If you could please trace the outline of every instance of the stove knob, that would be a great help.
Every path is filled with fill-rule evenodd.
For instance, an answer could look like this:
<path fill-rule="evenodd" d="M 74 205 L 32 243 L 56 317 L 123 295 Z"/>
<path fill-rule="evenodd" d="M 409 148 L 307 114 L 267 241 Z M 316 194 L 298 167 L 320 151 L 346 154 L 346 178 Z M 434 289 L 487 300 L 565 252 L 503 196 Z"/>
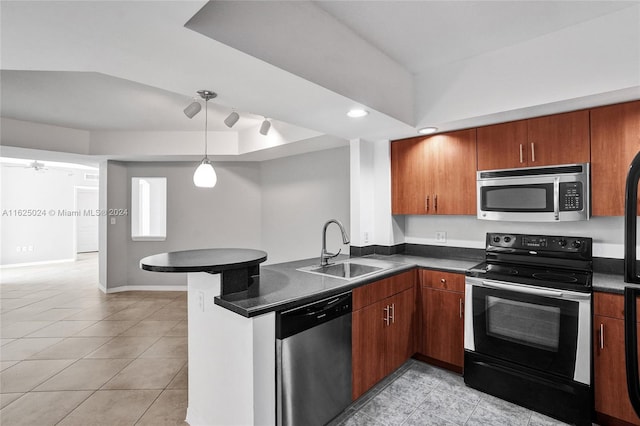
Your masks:
<path fill-rule="evenodd" d="M 558 243 L 561 247 L 565 247 L 567 245 L 567 241 L 564 239 L 560 239 L 558 242 Z"/>
<path fill-rule="evenodd" d="M 582 244 L 580 240 L 576 240 L 572 242 L 572 247 L 575 248 L 580 248 Z"/>
<path fill-rule="evenodd" d="M 493 242 L 498 243 L 500 242 L 500 237 L 498 236 L 494 236 L 493 238 Z"/>
<path fill-rule="evenodd" d="M 509 243 L 511 241 L 511 237 L 507 236 L 504 237 L 504 242 L 507 243 Z"/>

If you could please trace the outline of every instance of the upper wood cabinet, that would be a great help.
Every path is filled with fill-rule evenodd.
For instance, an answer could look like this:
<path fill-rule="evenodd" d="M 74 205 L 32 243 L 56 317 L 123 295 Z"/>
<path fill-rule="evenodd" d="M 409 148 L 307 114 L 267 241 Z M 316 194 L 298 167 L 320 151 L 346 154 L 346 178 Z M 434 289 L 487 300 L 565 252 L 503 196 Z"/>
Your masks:
<path fill-rule="evenodd" d="M 476 178 L 475 174 L 476 154 L 476 129 L 471 129 L 423 137 L 418 137 L 391 142 L 392 214 L 431 214 L 476 215 Z"/>
<path fill-rule="evenodd" d="M 483 127 L 477 129 L 477 170 L 484 170 L 541 166 L 563 164 L 590 162 L 589 126 L 589 110 L 583 110 L 505 123 Z"/>
<path fill-rule="evenodd" d="M 626 177 L 630 164 L 634 157 L 640 150 L 640 101 L 635 101 L 592 109 L 590 112 L 591 116 L 591 144 L 592 216 L 620 216 L 624 214 Z"/>

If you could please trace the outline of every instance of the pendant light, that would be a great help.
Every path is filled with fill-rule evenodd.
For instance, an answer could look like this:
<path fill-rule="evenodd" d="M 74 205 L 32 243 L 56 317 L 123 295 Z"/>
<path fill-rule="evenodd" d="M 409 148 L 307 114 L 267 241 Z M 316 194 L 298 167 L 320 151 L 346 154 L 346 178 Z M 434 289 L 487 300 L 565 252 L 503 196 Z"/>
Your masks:
<path fill-rule="evenodd" d="M 213 188 L 217 182 L 217 175 L 207 155 L 207 144 L 208 122 L 208 101 L 218 95 L 210 90 L 200 90 L 197 92 L 205 101 L 205 155 L 201 162 L 195 171 L 193 177 L 193 181 L 196 187 Z"/>

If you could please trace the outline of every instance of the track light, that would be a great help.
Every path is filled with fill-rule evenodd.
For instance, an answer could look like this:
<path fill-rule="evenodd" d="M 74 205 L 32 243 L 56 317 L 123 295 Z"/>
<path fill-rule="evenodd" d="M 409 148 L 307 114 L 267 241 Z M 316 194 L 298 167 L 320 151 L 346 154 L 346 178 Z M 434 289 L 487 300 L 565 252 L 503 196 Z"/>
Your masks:
<path fill-rule="evenodd" d="M 184 114 L 190 119 L 192 119 L 201 109 L 201 105 L 199 102 L 194 100 L 192 103 L 187 106 L 184 110 Z"/>
<path fill-rule="evenodd" d="M 262 123 L 259 131 L 260 133 L 261 134 L 266 136 L 270 130 L 271 124 L 265 117 L 265 119 Z"/>
<path fill-rule="evenodd" d="M 193 178 L 194 184 L 198 187 L 213 188 L 217 182 L 217 175 L 207 155 L 208 112 L 208 101 L 218 95 L 214 92 L 206 90 L 201 90 L 197 92 L 205 101 L 205 155 L 201 162 L 194 173 Z"/>
<path fill-rule="evenodd" d="M 227 118 L 225 118 L 224 122 L 227 127 L 232 128 L 236 123 L 239 119 L 239 115 L 237 112 L 233 111 Z"/>

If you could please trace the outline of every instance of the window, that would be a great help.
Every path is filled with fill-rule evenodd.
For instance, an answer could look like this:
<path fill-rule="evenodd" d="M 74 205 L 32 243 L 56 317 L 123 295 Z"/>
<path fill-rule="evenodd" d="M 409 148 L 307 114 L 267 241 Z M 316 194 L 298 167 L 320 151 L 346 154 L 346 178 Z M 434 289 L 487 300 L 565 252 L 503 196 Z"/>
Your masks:
<path fill-rule="evenodd" d="M 166 239 L 166 178 L 162 177 L 132 177 L 131 224 L 132 239 L 135 241 L 162 241 Z"/>

